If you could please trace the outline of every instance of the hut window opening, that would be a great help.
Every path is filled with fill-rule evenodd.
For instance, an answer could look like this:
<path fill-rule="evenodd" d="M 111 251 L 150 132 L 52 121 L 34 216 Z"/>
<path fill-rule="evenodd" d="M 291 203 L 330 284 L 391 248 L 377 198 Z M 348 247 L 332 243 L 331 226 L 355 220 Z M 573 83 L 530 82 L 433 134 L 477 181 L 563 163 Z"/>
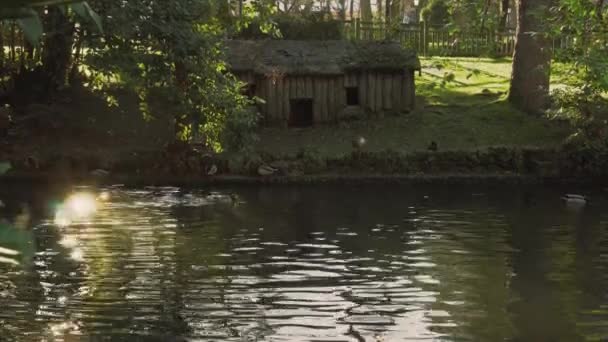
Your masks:
<path fill-rule="evenodd" d="M 346 92 L 346 104 L 349 106 L 356 106 L 360 104 L 359 101 L 359 94 L 358 87 L 347 87 L 345 88 Z"/>
<path fill-rule="evenodd" d="M 313 99 L 309 98 L 302 98 L 298 99 L 290 99 L 290 108 L 289 127 L 308 127 L 313 125 Z"/>

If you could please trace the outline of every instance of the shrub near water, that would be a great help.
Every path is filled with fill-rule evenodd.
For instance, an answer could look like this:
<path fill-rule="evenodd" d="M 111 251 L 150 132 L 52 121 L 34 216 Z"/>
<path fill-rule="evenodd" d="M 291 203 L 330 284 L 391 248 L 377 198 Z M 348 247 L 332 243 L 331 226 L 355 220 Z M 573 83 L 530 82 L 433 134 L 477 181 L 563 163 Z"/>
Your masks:
<path fill-rule="evenodd" d="M 573 0 L 560 0 L 552 9 L 554 15 L 551 19 L 554 36 L 559 37 L 566 35 L 570 38 L 566 48 L 556 51 L 556 58 L 567 63 L 567 87 L 556 89 L 553 95 L 554 100 L 551 117 L 569 120 L 578 128 L 578 132 L 571 141 L 583 145 L 605 146 L 608 138 L 608 31 L 608 6 L 602 6 L 603 1 Z"/>

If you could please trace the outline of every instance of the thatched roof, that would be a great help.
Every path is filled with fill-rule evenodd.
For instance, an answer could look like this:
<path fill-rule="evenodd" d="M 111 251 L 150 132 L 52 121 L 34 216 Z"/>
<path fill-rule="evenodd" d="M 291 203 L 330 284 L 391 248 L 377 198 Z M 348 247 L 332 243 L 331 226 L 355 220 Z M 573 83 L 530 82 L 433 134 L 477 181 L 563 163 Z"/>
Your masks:
<path fill-rule="evenodd" d="M 406 69 L 415 70 L 420 69 L 420 63 L 415 52 L 410 50 L 404 49 L 397 43 L 387 42 L 360 42 L 336 41 L 305 41 L 283 40 L 260 40 L 256 41 L 238 40 L 230 40 L 226 42 L 227 48 L 226 52 L 228 64 L 232 71 L 239 72 L 249 71 L 258 74 L 270 74 L 276 72 L 288 74 L 311 75 L 336 75 L 351 71 L 373 70 L 378 71 L 402 71 Z"/>

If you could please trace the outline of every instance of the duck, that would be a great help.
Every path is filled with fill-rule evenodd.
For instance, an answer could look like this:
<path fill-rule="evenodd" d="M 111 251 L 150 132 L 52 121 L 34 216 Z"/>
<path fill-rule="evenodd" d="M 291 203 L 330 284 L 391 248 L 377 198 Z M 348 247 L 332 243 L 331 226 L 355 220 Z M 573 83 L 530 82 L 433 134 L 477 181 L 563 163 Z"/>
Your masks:
<path fill-rule="evenodd" d="M 575 194 L 567 194 L 563 196 L 560 198 L 566 202 L 566 204 L 573 205 L 579 205 L 581 206 L 586 204 L 587 200 L 586 196 Z"/>
<path fill-rule="evenodd" d="M 212 164 L 207 171 L 207 175 L 212 176 L 216 174 L 217 174 L 218 169 L 216 165 L 214 164 Z"/>
<path fill-rule="evenodd" d="M 360 136 L 352 140 L 352 147 L 356 150 L 361 150 L 367 143 L 366 137 Z"/>
<path fill-rule="evenodd" d="M 433 151 L 434 152 L 438 150 L 438 145 L 435 141 L 431 141 L 431 142 L 428 147 L 429 152 L 430 151 Z"/>
<path fill-rule="evenodd" d="M 90 174 L 95 177 L 104 177 L 108 175 L 109 175 L 109 171 L 101 169 L 97 169 L 92 171 L 91 170 Z"/>
<path fill-rule="evenodd" d="M 278 171 L 279 170 L 268 165 L 262 165 L 258 167 L 257 171 L 260 176 L 268 176 L 272 175 Z"/>

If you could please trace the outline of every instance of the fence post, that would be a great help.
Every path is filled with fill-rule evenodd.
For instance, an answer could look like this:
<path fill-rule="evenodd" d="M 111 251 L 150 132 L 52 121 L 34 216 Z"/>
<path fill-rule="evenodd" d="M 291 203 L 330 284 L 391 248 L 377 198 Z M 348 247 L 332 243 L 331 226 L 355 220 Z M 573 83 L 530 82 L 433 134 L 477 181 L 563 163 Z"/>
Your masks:
<path fill-rule="evenodd" d="M 355 21 L 355 40 L 360 40 L 360 18 L 356 18 Z"/>
<path fill-rule="evenodd" d="M 421 28 L 420 33 L 421 31 L 421 36 L 422 48 L 421 46 L 422 54 L 423 56 L 427 56 L 428 48 L 427 49 L 428 39 L 428 34 L 426 21 L 421 21 Z"/>

